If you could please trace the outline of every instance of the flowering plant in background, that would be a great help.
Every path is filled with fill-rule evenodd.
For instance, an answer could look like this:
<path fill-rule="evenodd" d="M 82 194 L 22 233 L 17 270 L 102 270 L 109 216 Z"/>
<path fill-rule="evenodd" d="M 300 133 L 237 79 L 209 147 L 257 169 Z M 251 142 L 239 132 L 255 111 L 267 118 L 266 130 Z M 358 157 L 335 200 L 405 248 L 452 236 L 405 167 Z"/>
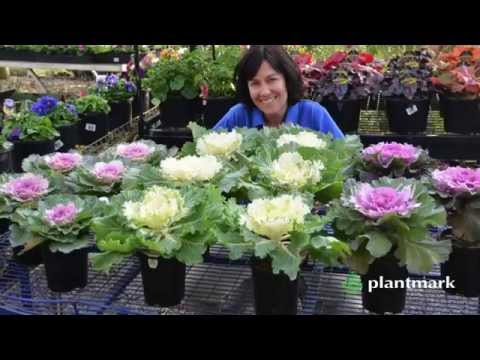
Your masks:
<path fill-rule="evenodd" d="M 434 75 L 431 80 L 436 90 L 441 93 L 449 97 L 463 99 L 474 99 L 480 97 L 480 47 L 476 46 L 456 46 L 451 51 L 438 54 L 433 63 L 434 69 Z"/>
<path fill-rule="evenodd" d="M 111 103 L 114 102 L 120 102 L 125 101 L 131 98 L 136 95 L 137 89 L 134 83 L 124 79 L 120 79 L 116 74 L 111 74 L 106 76 L 98 76 L 96 82 L 96 87 L 93 93 L 101 96 Z"/>
<path fill-rule="evenodd" d="M 377 144 L 371 145 L 362 150 L 360 159 L 356 162 L 356 167 L 360 180 L 367 181 L 384 176 L 393 177 L 419 177 L 427 171 L 431 161 L 427 151 L 420 147 L 416 147 L 410 144 L 393 142 L 381 142 Z"/>
<path fill-rule="evenodd" d="M 36 207 L 38 200 L 53 190 L 49 183 L 48 179 L 40 175 L 29 173 L 18 176 L 14 176 L 5 174 L 0 174 L 0 218 L 9 218 L 9 217 L 17 207 Z"/>
<path fill-rule="evenodd" d="M 35 239 L 32 247 L 44 243 L 48 244 L 52 252 L 70 253 L 75 250 L 87 247 L 90 239 L 90 226 L 93 219 L 102 213 L 102 204 L 96 197 L 81 197 L 73 195 L 61 194 L 63 195 L 50 195 L 39 201 L 38 209 L 25 208 L 17 209 L 12 216 L 12 239 L 11 241 L 13 246 L 25 245 L 29 239 Z"/>
<path fill-rule="evenodd" d="M 441 170 L 439 169 L 433 171 L 427 180 L 435 197 L 447 210 L 447 223 L 451 226 L 452 238 L 452 242 L 456 245 L 462 247 L 476 247 L 480 246 L 480 173 L 479 169 L 456 166 L 446 168 Z"/>
<path fill-rule="evenodd" d="M 76 99 L 75 104 L 78 114 L 87 114 L 102 113 L 106 114 L 110 112 L 111 109 L 109 105 L 107 100 L 100 96 L 93 94 L 82 96 Z"/>
<path fill-rule="evenodd" d="M 384 177 L 369 183 L 356 182 L 352 178 L 346 181 L 343 193 L 341 198 L 332 202 L 329 213 L 332 217 L 335 236 L 348 243 L 352 251 L 352 256 L 348 259 L 349 265 L 356 271 L 364 275 L 368 270 L 368 266 L 376 259 L 391 253 L 398 259 L 400 267 L 405 265 L 410 272 L 429 272 L 433 265 L 441 263 L 447 259 L 451 249 L 451 243 L 447 241 L 437 241 L 433 239 L 429 231 L 429 226 L 444 226 L 446 221 L 446 214 L 443 207 L 436 205 L 434 198 L 429 195 L 427 188 L 417 181 L 412 179 L 393 179 Z"/>
<path fill-rule="evenodd" d="M 351 100 L 363 99 L 371 95 L 376 95 L 380 88 L 380 84 L 383 79 L 382 70 L 383 64 L 374 58 L 372 54 L 362 52 L 352 49 L 348 53 L 342 51 L 336 52 L 324 61 L 315 63 L 310 71 L 316 79 L 309 82 L 313 87 L 313 96 L 319 100 L 327 99 L 332 100 Z"/>
<path fill-rule="evenodd" d="M 54 110 L 58 103 L 58 99 L 54 97 L 50 96 L 44 96 L 40 98 L 37 101 L 31 105 L 31 111 L 39 116 L 44 116 L 49 114 Z"/>
<path fill-rule="evenodd" d="M 278 274 L 282 271 L 289 276 L 291 280 L 295 279 L 300 269 L 300 265 L 307 255 L 328 265 L 338 264 L 349 252 L 347 246 L 328 234 L 325 230 L 325 225 L 329 222 L 329 218 L 311 214 L 312 198 L 284 194 L 277 197 L 256 199 L 246 207 L 237 205 L 232 200 L 227 204 L 223 213 L 224 221 L 217 231 L 217 240 L 229 249 L 229 255 L 231 259 L 239 259 L 246 251 L 253 251 L 255 255 L 260 258 L 270 257 L 272 261 L 272 270 L 274 274 Z"/>
<path fill-rule="evenodd" d="M 382 94 L 388 97 L 403 97 L 412 100 L 421 100 L 429 98 L 433 90 L 431 79 L 433 72 L 432 59 L 432 54 L 430 50 L 426 49 L 405 52 L 403 55 L 392 58 L 388 63 L 381 86 Z"/>
<path fill-rule="evenodd" d="M 13 99 L 10 99 L 8 98 L 4 100 L 3 105 L 3 113 L 5 118 L 8 118 L 12 116 L 15 112 L 15 103 Z"/>
<path fill-rule="evenodd" d="M 97 245 L 102 252 L 93 256 L 92 261 L 95 268 L 99 270 L 107 270 L 114 264 L 120 261 L 125 257 L 139 251 L 166 258 L 174 258 L 188 265 L 198 264 L 203 261 L 202 255 L 215 237 L 215 230 L 218 222 L 222 215 L 223 205 L 223 199 L 218 189 L 213 186 L 201 187 L 186 187 L 179 189 L 173 189 L 162 186 L 154 186 L 144 191 L 125 191 L 111 198 L 103 217 L 97 218 L 94 222 L 93 229 L 96 235 Z"/>
<path fill-rule="evenodd" d="M 52 140 L 56 137 L 60 136 L 59 132 L 54 127 L 49 117 L 45 116 L 40 116 L 32 112 L 24 110 L 14 114 L 5 122 L 1 133 L 10 141 L 33 141 Z"/>

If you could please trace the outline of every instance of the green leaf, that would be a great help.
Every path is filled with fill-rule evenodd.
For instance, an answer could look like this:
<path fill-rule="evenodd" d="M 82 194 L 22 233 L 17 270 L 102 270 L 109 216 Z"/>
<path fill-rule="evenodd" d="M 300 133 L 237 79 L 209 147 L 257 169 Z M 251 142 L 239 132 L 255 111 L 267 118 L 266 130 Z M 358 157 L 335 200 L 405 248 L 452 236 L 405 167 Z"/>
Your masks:
<path fill-rule="evenodd" d="M 205 252 L 206 248 L 204 243 L 195 243 L 197 242 L 183 240 L 182 246 L 178 252 L 177 251 L 176 257 L 179 261 L 188 265 L 192 265 L 199 264 L 203 262 L 203 253 Z"/>
<path fill-rule="evenodd" d="M 282 270 L 288 277 L 289 275 L 290 280 L 295 280 L 297 276 L 300 269 L 300 264 L 302 260 L 300 256 L 296 256 L 287 251 L 284 247 L 279 246 L 270 253 L 272 260 L 272 272 L 275 274 L 279 274 Z"/>
<path fill-rule="evenodd" d="M 369 240 L 366 244 L 366 248 L 370 253 L 370 254 L 376 258 L 382 257 L 386 255 L 390 250 L 392 246 L 392 243 L 387 236 L 379 232 L 373 231 L 360 236 L 358 237 L 362 238 L 366 238 Z"/>
<path fill-rule="evenodd" d="M 450 241 L 435 241 L 431 239 L 419 240 L 415 241 L 411 240 L 398 241 L 398 248 L 395 254 L 400 260 L 400 265 L 406 265 L 409 272 L 430 272 L 434 264 L 439 264 L 447 260 L 450 252 L 451 252 L 451 245 Z"/>
<path fill-rule="evenodd" d="M 94 269 L 98 271 L 108 272 L 112 266 L 121 262 L 127 255 L 114 252 L 104 252 L 102 253 L 89 254 L 89 257 L 92 263 Z"/>
<path fill-rule="evenodd" d="M 183 88 L 183 87 L 185 83 L 185 78 L 179 75 L 178 75 L 170 82 L 170 86 L 171 90 L 176 91 L 178 91 Z"/>
<path fill-rule="evenodd" d="M 263 241 L 256 242 L 255 245 L 255 255 L 260 258 L 265 258 L 271 251 L 275 249 L 278 245 L 275 241 L 269 240 L 261 240 Z"/>

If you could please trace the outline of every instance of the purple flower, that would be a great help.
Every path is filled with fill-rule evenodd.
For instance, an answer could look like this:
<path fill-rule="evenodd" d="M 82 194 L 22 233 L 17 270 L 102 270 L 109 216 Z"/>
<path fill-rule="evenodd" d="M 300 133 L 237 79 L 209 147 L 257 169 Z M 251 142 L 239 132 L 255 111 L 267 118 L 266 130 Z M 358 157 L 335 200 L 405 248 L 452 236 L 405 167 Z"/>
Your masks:
<path fill-rule="evenodd" d="M 45 215 L 45 220 L 52 225 L 64 225 L 69 224 L 73 222 L 78 212 L 74 203 L 70 202 L 66 204 L 59 204 L 50 209 L 46 210 Z"/>
<path fill-rule="evenodd" d="M 120 180 L 122 176 L 124 171 L 124 167 L 121 161 L 113 161 L 109 163 L 101 162 L 95 164 L 93 171 L 94 176 L 100 181 L 107 184 L 111 184 Z"/>
<path fill-rule="evenodd" d="M 98 89 L 102 89 L 106 87 L 106 76 L 104 75 L 100 75 L 96 77 L 96 86 Z"/>
<path fill-rule="evenodd" d="M 409 215 L 413 210 L 421 205 L 413 200 L 413 192 L 411 186 L 406 186 L 401 190 L 390 187 L 383 186 L 374 188 L 369 184 L 363 182 L 357 189 L 356 193 L 352 195 L 348 201 L 354 205 L 355 209 L 367 217 L 375 220 L 389 214 L 397 214 L 403 216 Z"/>
<path fill-rule="evenodd" d="M 438 191 L 452 195 L 460 193 L 468 193 L 473 194 L 480 191 L 480 169 L 465 168 L 457 166 L 455 167 L 450 167 L 444 170 L 435 170 L 432 174 L 432 181 L 434 186 Z"/>
<path fill-rule="evenodd" d="M 48 188 L 49 184 L 48 180 L 41 176 L 30 173 L 28 173 L 20 177 L 10 181 L 6 183 L 1 187 L 0 191 L 5 194 L 14 199 L 20 202 L 26 202 L 34 200 L 38 198 L 48 192 Z"/>
<path fill-rule="evenodd" d="M 31 110 L 33 112 L 40 116 L 44 116 L 50 113 L 54 110 L 58 103 L 58 101 L 55 97 L 49 96 L 44 96 L 40 98 L 32 105 Z"/>
<path fill-rule="evenodd" d="M 57 153 L 53 155 L 45 157 L 45 161 L 48 166 L 52 169 L 56 171 L 63 172 L 67 172 L 72 170 L 80 164 L 82 160 L 82 155 L 75 153 Z"/>
<path fill-rule="evenodd" d="M 7 139 L 10 141 L 15 141 L 19 140 L 22 133 L 21 129 L 19 128 L 14 128 L 8 136 Z"/>
<path fill-rule="evenodd" d="M 15 103 L 13 99 L 10 99 L 8 98 L 4 100 L 3 107 L 7 109 L 14 109 L 15 105 Z"/>
<path fill-rule="evenodd" d="M 392 161 L 397 159 L 403 162 L 405 166 L 409 166 L 416 161 L 421 153 L 421 150 L 410 144 L 403 144 L 394 142 L 388 143 L 381 142 L 377 144 L 369 146 L 362 151 L 362 157 L 365 161 L 387 168 L 391 165 Z"/>
<path fill-rule="evenodd" d="M 65 104 L 66 109 L 72 114 L 74 115 L 78 115 L 78 112 L 75 105 L 73 104 Z"/>
<path fill-rule="evenodd" d="M 135 161 L 141 161 L 147 158 L 154 150 L 153 148 L 143 143 L 137 142 L 136 143 L 126 144 L 122 144 L 118 145 L 116 151 L 119 156 Z"/>
<path fill-rule="evenodd" d="M 105 80 L 106 85 L 111 88 L 117 86 L 118 82 L 119 82 L 119 78 L 117 75 L 113 74 L 109 75 L 108 75 Z"/>
<path fill-rule="evenodd" d="M 132 93 L 136 92 L 136 87 L 134 83 L 129 81 L 126 81 L 125 84 L 125 90 L 128 92 Z"/>

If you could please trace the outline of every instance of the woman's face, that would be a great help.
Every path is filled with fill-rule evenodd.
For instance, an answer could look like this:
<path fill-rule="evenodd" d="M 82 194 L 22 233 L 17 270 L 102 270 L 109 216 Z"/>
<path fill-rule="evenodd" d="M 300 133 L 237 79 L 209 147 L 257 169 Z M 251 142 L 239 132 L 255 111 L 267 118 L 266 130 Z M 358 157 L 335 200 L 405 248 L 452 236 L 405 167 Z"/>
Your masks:
<path fill-rule="evenodd" d="M 256 75 L 248 83 L 249 92 L 255 106 L 265 114 L 281 114 L 286 112 L 288 95 L 285 79 L 283 75 L 272 68 L 272 67 L 268 62 L 264 60 L 261 65 Z"/>

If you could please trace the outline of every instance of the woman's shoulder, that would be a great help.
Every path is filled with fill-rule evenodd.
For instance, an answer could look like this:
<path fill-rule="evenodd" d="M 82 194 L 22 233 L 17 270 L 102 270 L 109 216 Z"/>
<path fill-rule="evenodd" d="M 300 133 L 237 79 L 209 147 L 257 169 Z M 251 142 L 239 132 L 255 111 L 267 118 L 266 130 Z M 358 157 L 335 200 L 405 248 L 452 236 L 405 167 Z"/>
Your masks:
<path fill-rule="evenodd" d="M 314 109 L 319 110 L 324 110 L 325 108 L 319 103 L 315 101 L 308 99 L 303 99 L 298 101 L 297 105 L 302 106 L 302 107 L 314 110 Z"/>

